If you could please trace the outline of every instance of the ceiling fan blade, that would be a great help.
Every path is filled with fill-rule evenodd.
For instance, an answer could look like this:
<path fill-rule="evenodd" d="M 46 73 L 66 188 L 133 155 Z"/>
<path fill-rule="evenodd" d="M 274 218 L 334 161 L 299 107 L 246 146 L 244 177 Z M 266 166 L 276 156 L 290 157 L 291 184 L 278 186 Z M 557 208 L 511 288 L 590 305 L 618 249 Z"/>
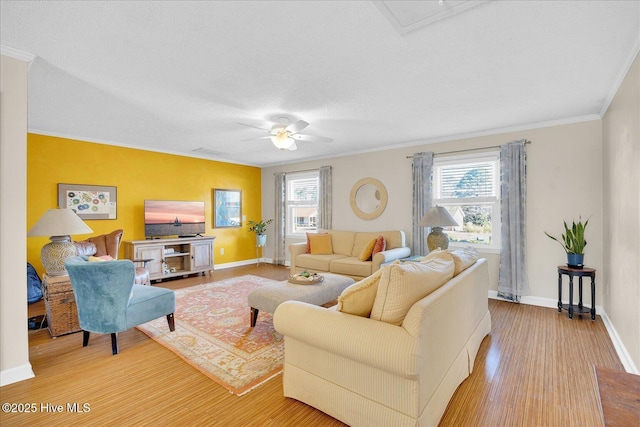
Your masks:
<path fill-rule="evenodd" d="M 288 151 L 293 151 L 297 150 L 297 146 L 294 141 L 288 149 Z"/>
<path fill-rule="evenodd" d="M 309 126 L 309 123 L 302 120 L 298 120 L 298 121 L 286 127 L 286 130 L 290 132 L 292 134 L 294 134 Z"/>
<path fill-rule="evenodd" d="M 328 143 L 333 141 L 333 139 L 325 137 L 309 135 L 301 134 L 294 134 L 296 135 L 291 135 L 291 137 L 298 141 L 315 142 L 321 142 Z"/>
<path fill-rule="evenodd" d="M 270 132 L 270 130 L 269 129 L 256 126 L 249 124 L 238 122 L 236 122 L 236 124 L 252 128 L 257 129 L 268 132 Z"/>

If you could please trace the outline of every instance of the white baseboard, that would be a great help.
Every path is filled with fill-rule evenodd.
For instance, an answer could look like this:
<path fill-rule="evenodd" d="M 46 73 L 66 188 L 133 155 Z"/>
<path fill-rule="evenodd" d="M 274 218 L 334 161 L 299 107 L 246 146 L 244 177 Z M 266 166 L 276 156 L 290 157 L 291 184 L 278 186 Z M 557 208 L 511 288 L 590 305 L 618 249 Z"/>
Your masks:
<path fill-rule="evenodd" d="M 600 315 L 606 328 L 618 356 L 626 371 L 635 374 L 639 374 L 638 369 L 633 362 L 628 352 L 607 315 L 602 306 L 596 305 L 596 314 Z M 525 304 L 557 309 L 558 303 L 556 299 L 531 296 L 522 296 L 520 303 Z M 502 298 L 498 297 L 498 292 L 494 290 L 488 290 L 488 298 L 507 301 L 509 301 Z M 563 303 L 568 304 L 568 301 L 563 301 Z"/>
<path fill-rule="evenodd" d="M 32 367 L 30 363 L 27 363 L 20 366 L 0 371 L 0 387 L 17 382 L 29 379 L 35 377 Z"/>
<path fill-rule="evenodd" d="M 635 365 L 631 357 L 626 348 L 622 342 L 615 328 L 608 317 L 606 313 L 602 313 L 601 317 L 610 337 L 618 355 L 626 371 L 640 376 L 640 372 Z"/>

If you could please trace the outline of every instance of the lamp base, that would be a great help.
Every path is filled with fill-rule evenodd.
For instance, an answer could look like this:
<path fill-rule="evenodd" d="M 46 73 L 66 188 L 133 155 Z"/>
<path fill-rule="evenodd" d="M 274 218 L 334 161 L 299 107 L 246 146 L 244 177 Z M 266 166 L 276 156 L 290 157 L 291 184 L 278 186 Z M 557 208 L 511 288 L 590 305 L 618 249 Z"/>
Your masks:
<path fill-rule="evenodd" d="M 447 249 L 449 244 L 449 239 L 447 235 L 443 231 L 443 227 L 432 227 L 431 231 L 427 237 L 427 246 L 430 252 L 439 248 L 443 250 Z"/>
<path fill-rule="evenodd" d="M 71 240 L 70 236 L 66 235 L 67 236 L 51 236 L 50 239 L 52 241 L 44 245 L 41 251 L 41 260 L 46 272 L 50 276 L 64 276 L 68 275 L 64 263 L 66 259 L 77 255 L 77 250 L 75 245 Z"/>

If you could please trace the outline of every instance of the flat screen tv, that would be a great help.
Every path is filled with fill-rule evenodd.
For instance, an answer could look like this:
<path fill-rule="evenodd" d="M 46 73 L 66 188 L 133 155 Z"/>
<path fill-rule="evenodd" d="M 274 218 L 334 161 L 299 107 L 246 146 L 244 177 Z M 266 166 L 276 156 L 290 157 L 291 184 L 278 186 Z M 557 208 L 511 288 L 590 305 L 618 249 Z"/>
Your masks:
<path fill-rule="evenodd" d="M 144 207 L 145 237 L 149 238 L 156 237 L 181 236 L 185 237 L 201 235 L 205 233 L 205 203 L 202 201 L 179 201 L 157 200 L 145 200 Z"/>

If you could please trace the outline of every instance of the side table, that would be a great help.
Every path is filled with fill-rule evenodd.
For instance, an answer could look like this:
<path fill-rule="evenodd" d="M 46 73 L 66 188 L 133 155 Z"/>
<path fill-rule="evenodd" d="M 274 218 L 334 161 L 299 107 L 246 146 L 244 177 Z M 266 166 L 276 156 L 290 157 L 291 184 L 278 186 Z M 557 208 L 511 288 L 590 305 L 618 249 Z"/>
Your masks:
<path fill-rule="evenodd" d="M 48 327 L 50 333 L 52 337 L 57 337 L 66 334 L 80 331 L 79 323 L 75 298 L 69 276 L 50 276 L 45 273 L 43 276 L 42 287 L 45 304 Z"/>
<path fill-rule="evenodd" d="M 595 308 L 595 278 L 596 270 L 591 268 L 573 268 L 565 265 L 563 266 L 558 266 L 558 311 L 561 312 L 563 308 L 568 310 L 569 318 L 573 317 L 574 311 L 578 314 L 591 313 L 591 319 L 595 320 L 596 311 Z M 582 294 L 583 286 L 582 278 L 586 276 L 591 278 L 591 308 L 583 306 Z M 569 304 L 562 304 L 562 278 L 563 274 L 569 276 Z M 573 302 L 573 280 L 574 276 L 579 277 L 579 302 L 577 307 L 574 307 Z"/>

